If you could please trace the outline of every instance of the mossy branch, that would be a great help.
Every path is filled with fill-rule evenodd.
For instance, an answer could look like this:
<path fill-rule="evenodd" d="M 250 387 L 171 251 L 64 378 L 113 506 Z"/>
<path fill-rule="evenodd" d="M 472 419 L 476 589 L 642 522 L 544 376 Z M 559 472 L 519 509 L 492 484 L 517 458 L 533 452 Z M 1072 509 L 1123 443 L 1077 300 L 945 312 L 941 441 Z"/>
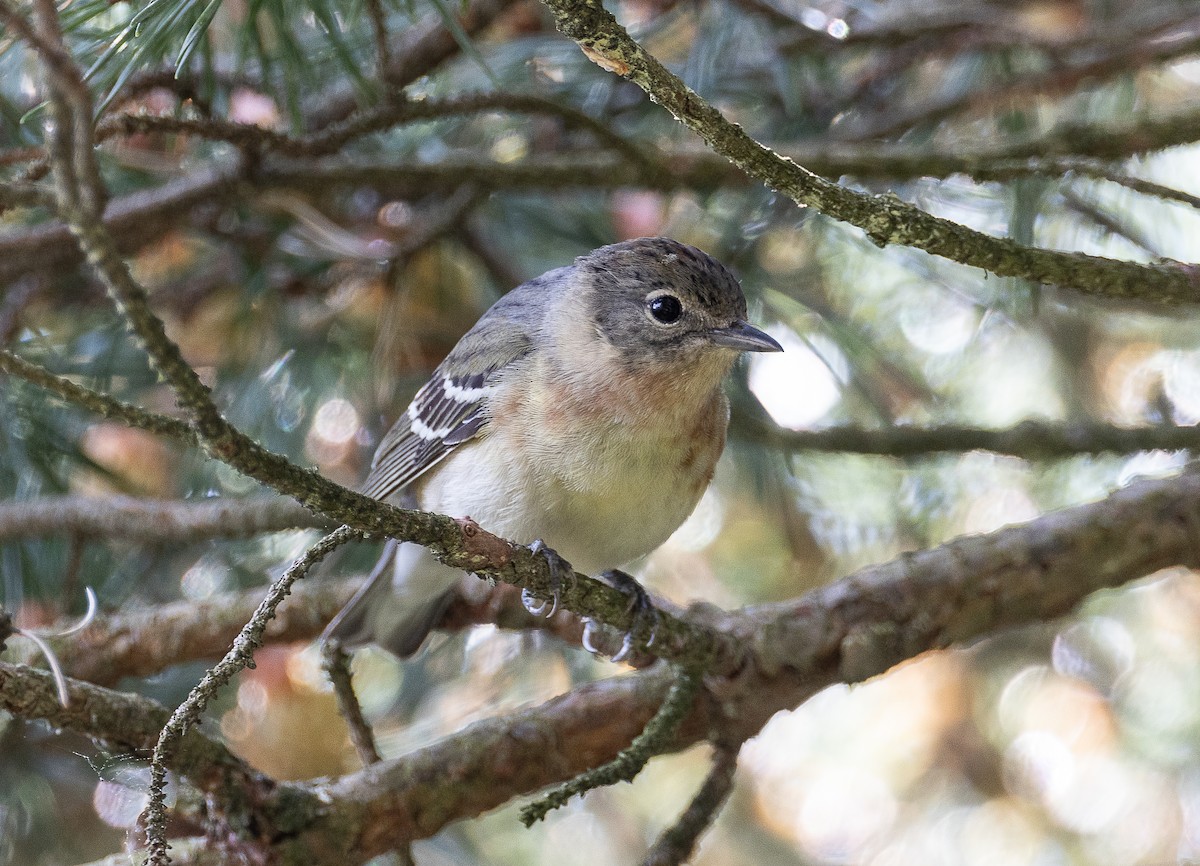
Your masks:
<path fill-rule="evenodd" d="M 667 750 L 681 723 L 690 710 L 701 683 L 701 672 L 678 670 L 669 690 L 658 711 L 634 741 L 612 761 L 581 774 L 522 809 L 520 819 L 527 828 L 541 820 L 550 812 L 566 804 L 572 797 L 596 788 L 633 780 L 651 758 Z"/>
<path fill-rule="evenodd" d="M 705 141 L 710 148 L 771 188 L 791 197 L 796 203 L 862 229 L 873 242 L 882 247 L 892 244 L 909 246 L 1002 276 L 1018 277 L 1104 298 L 1162 303 L 1200 303 L 1200 265 L 1166 261 L 1147 264 L 1025 246 L 1011 239 L 993 237 L 931 214 L 892 195 L 866 195 L 827 180 L 755 140 L 688 87 L 636 41 L 598 0 L 544 0 L 561 32 L 575 40 L 587 56 L 603 68 L 632 81 Z"/>

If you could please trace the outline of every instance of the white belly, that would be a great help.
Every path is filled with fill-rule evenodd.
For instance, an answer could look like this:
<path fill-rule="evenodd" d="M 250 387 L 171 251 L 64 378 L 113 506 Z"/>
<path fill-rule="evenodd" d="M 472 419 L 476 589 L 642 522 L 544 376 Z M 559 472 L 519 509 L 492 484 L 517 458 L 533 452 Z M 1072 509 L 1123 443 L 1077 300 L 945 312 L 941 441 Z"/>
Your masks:
<path fill-rule="evenodd" d="M 593 574 L 625 565 L 657 548 L 690 515 L 705 485 L 696 483 L 695 475 L 676 471 L 679 461 L 678 439 L 653 440 L 614 436 L 611 430 L 604 436 L 569 443 L 526 442 L 521 449 L 513 449 L 504 435 L 488 435 L 450 454 L 419 487 L 417 495 L 421 508 L 458 517 L 471 517 L 486 529 L 523 545 L 541 539 L 581 572 Z M 525 460 L 514 459 L 514 450 L 523 452 Z"/>

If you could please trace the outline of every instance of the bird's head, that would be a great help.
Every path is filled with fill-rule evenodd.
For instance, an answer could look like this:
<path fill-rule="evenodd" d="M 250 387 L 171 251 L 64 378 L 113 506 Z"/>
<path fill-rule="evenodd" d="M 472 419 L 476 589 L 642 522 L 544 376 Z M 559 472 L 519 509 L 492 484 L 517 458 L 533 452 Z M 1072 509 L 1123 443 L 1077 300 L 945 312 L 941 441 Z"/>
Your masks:
<path fill-rule="evenodd" d="M 582 280 L 596 333 L 616 350 L 618 356 L 631 367 L 647 364 L 722 366 L 727 367 L 739 353 L 783 351 L 772 337 L 746 322 L 747 304 L 739 283 L 721 263 L 697 248 L 665 237 L 634 239 L 598 249 L 575 260 L 576 276 Z"/>

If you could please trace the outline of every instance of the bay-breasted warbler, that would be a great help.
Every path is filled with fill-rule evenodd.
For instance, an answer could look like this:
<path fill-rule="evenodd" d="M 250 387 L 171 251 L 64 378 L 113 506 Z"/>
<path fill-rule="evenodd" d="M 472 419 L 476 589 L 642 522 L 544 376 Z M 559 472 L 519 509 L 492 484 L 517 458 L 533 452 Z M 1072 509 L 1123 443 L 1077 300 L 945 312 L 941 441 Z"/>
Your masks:
<path fill-rule="evenodd" d="M 782 350 L 776 340 L 746 322 L 746 301 L 738 282 L 724 266 L 697 248 L 666 238 L 643 238 L 603 247 L 515 288 L 493 305 L 455 346 L 379 445 L 363 493 L 458 518 L 470 517 L 491 532 L 523 544 L 541 541 L 580 571 L 591 574 L 628 563 L 656 549 L 687 518 L 709 484 L 725 442 L 729 408 L 721 383 L 740 352 Z M 375 643 L 403 657 L 415 653 L 443 613 L 463 573 L 442 565 L 417 545 L 390 543 L 375 574 L 325 632 L 348 646 Z"/>

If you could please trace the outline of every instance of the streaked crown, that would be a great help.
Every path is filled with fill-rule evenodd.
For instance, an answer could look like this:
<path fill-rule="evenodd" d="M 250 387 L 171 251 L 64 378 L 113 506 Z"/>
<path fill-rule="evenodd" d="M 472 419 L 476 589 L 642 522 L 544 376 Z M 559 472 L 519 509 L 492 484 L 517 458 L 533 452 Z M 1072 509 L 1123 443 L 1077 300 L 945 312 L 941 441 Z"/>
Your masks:
<path fill-rule="evenodd" d="M 657 237 L 632 240 L 600 248 L 575 260 L 575 268 L 589 297 L 592 318 L 599 335 L 619 350 L 623 358 L 634 364 L 640 361 L 687 361 L 716 352 L 779 351 L 778 343 L 746 323 L 747 303 L 738 281 L 726 267 L 700 249 L 668 238 Z"/>

